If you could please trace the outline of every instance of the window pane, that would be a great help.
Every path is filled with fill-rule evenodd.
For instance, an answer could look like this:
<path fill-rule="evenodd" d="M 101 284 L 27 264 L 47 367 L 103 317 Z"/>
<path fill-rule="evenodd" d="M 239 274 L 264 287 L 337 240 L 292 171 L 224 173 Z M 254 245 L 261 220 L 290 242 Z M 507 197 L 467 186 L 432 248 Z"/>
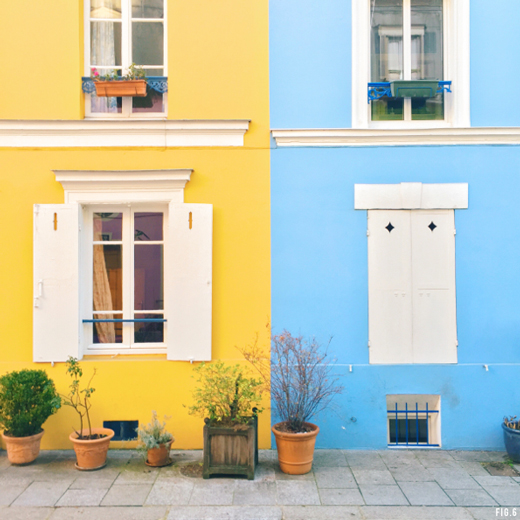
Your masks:
<path fill-rule="evenodd" d="M 116 18 L 121 18 L 121 0 L 91 0 L 91 4 L 90 13 L 91 18 L 105 18 L 111 19 Z"/>
<path fill-rule="evenodd" d="M 163 294 L 163 245 L 146 244 L 145 242 L 135 244 L 134 249 L 134 308 L 136 311 L 145 310 L 162 310 L 164 307 Z"/>
<path fill-rule="evenodd" d="M 132 18 L 163 18 L 163 0 L 132 0 Z"/>
<path fill-rule="evenodd" d="M 163 26 L 162 22 L 132 22 L 132 61 L 140 65 L 163 65 Z"/>
<path fill-rule="evenodd" d="M 93 241 L 120 241 L 122 238 L 122 213 L 94 213 L 93 222 Z"/>
<path fill-rule="evenodd" d="M 108 323 L 105 322 L 101 323 L 94 323 L 93 330 L 93 344 L 110 343 L 122 343 L 122 333 L 123 325 L 121 322 L 117 323 Z M 122 319 L 122 314 L 94 314 L 94 319 Z"/>
<path fill-rule="evenodd" d="M 160 343 L 164 342 L 164 322 L 148 323 L 140 323 L 136 322 L 134 325 L 134 343 Z M 135 314 L 134 319 L 162 319 L 165 317 L 160 314 Z"/>
<path fill-rule="evenodd" d="M 444 93 L 438 93 L 434 98 L 412 98 L 412 120 L 444 120 Z"/>
<path fill-rule="evenodd" d="M 121 66 L 121 22 L 93 21 L 91 24 L 91 66 L 95 67 L 102 66 Z"/>
<path fill-rule="evenodd" d="M 122 310 L 122 245 L 93 245 L 93 309 L 96 311 L 103 311 Z"/>
<path fill-rule="evenodd" d="M 159 241 L 163 239 L 163 213 L 157 212 L 136 212 L 134 215 L 134 240 L 139 241 Z"/>
<path fill-rule="evenodd" d="M 147 86 L 147 97 L 136 97 L 132 98 L 132 113 L 160 113 L 164 112 L 164 105 L 163 94 L 159 93 Z"/>

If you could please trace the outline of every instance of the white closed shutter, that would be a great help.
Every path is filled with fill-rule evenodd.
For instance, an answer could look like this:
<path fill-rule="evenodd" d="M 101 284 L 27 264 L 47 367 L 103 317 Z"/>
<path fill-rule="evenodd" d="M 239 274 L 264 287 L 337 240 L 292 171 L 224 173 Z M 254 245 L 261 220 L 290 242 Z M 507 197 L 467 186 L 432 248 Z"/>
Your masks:
<path fill-rule="evenodd" d="M 412 256 L 413 318 L 412 322 L 414 353 L 414 363 L 457 363 L 456 305 L 455 282 L 455 230 L 453 210 L 432 210 L 430 211 L 411 211 L 412 235 Z"/>
<path fill-rule="evenodd" d="M 167 356 L 168 360 L 205 361 L 211 360 L 212 320 L 212 254 L 213 208 L 211 204 L 186 204 L 170 203 L 169 208 L 168 254 L 165 267 L 166 278 Z"/>
<path fill-rule="evenodd" d="M 412 302 L 410 224 L 410 211 L 368 210 L 368 265 L 369 287 L 369 362 L 373 364 L 394 363 L 413 363 L 411 310 Z"/>
<path fill-rule="evenodd" d="M 79 206 L 75 204 L 35 204 L 34 209 L 33 268 L 33 361 L 38 362 L 57 362 L 66 361 L 69 356 L 81 358 L 79 346 L 79 298 L 78 289 L 79 253 Z"/>

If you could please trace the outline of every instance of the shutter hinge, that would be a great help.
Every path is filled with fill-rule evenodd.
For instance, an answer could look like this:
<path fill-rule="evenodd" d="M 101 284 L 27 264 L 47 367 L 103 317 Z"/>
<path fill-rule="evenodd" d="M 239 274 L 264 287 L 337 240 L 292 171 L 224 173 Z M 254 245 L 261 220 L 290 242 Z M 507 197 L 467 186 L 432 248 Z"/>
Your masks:
<path fill-rule="evenodd" d="M 371 345 L 370 341 L 368 341 L 368 347 L 370 350 Z"/>
<path fill-rule="evenodd" d="M 370 234 L 370 232 L 367 228 L 367 232 L 366 233 L 368 237 Z"/>
<path fill-rule="evenodd" d="M 456 235 L 457 231 L 456 233 L 456 229 L 454 229 L 454 235 Z"/>

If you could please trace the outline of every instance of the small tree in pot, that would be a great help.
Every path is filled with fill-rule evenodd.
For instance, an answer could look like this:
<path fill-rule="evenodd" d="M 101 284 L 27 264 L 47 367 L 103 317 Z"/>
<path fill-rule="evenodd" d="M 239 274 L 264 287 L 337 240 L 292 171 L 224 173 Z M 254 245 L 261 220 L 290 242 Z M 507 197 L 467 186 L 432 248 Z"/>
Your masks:
<path fill-rule="evenodd" d="M 49 416 L 55 413 L 61 407 L 61 400 L 56 391 L 54 383 L 43 370 L 22 370 L 12 372 L 0 377 L 0 424 L 4 429 L 2 437 L 6 445 L 9 462 L 16 464 L 26 464 L 34 461 L 39 454 L 41 439 L 44 433 L 42 426 Z"/>
<path fill-rule="evenodd" d="M 270 358 L 259 346 L 257 340 L 250 346 L 240 350 L 247 359 L 270 385 L 271 399 L 274 405 L 275 413 L 281 421 L 272 427 L 276 440 L 280 467 L 283 472 L 291 474 L 303 474 L 311 471 L 316 437 L 319 431 L 318 426 L 309 422 L 314 416 L 328 407 L 335 395 L 342 393 L 343 388 L 333 374 L 334 362 L 328 356 L 327 348 L 318 343 L 314 338 L 306 339 L 301 336 L 293 336 L 285 329 L 281 334 L 272 336 Z"/>

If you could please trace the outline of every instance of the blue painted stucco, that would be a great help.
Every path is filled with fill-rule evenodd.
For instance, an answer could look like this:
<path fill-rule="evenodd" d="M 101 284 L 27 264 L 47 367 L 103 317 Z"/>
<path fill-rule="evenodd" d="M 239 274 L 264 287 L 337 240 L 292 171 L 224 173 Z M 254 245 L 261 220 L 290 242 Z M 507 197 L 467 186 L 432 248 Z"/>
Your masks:
<path fill-rule="evenodd" d="M 330 351 L 338 360 L 337 370 L 346 392 L 336 400 L 335 410 L 318 418 L 321 428 L 318 446 L 338 448 L 383 448 L 386 444 L 386 394 L 439 394 L 441 398 L 443 448 L 503 449 L 500 421 L 505 414 L 518 414 L 520 362 L 520 275 L 519 268 L 520 220 L 520 147 L 494 146 L 422 147 L 314 148 L 276 149 L 272 151 L 272 320 L 275 333 L 284 328 L 305 335 L 312 335 L 325 342 L 332 336 Z M 354 210 L 354 184 L 359 183 L 391 184 L 401 182 L 444 183 L 464 182 L 469 184 L 469 209 L 455 210 L 456 238 L 457 320 L 459 345 L 457 365 L 368 365 L 368 295 L 366 211 Z"/>

